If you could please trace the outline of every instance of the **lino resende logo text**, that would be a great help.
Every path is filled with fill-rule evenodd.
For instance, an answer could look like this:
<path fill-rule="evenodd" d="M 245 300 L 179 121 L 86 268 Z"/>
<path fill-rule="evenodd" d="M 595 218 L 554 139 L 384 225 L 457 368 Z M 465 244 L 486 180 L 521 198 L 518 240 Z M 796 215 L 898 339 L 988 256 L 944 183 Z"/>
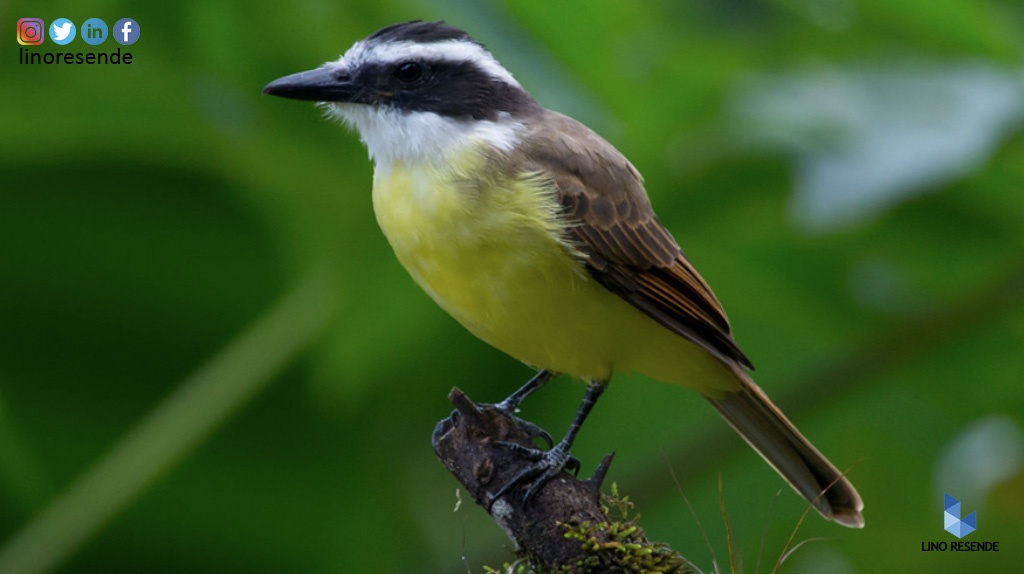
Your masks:
<path fill-rule="evenodd" d="M 966 516 L 962 516 L 962 507 L 960 501 L 947 493 L 943 493 L 943 515 L 944 529 L 959 539 L 955 541 L 942 540 L 922 541 L 921 550 L 925 552 L 998 552 L 1000 544 L 998 540 L 973 540 L 969 541 L 959 540 L 977 530 L 977 512 L 973 512 Z"/>
<path fill-rule="evenodd" d="M 131 65 L 135 56 L 126 47 L 133 44 L 139 39 L 140 29 L 138 22 L 130 18 L 123 18 L 117 21 L 114 27 L 108 28 L 107 24 L 102 18 L 89 18 L 83 22 L 80 29 L 68 18 L 58 18 L 49 22 L 49 26 L 40 18 L 22 18 L 17 21 L 17 39 L 20 46 L 18 63 L 25 65 Z M 54 50 L 32 48 L 41 45 L 48 34 L 53 43 L 66 48 Z M 121 45 L 112 50 L 97 48 L 107 40 L 108 36 L 112 36 Z M 71 46 L 80 33 L 82 42 L 90 47 L 82 50 L 82 46 Z"/>

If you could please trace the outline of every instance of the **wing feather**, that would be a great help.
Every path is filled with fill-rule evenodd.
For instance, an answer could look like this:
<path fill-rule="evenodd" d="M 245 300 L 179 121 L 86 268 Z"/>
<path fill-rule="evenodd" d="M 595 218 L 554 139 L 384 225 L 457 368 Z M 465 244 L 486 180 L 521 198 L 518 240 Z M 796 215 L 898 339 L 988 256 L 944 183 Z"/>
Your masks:
<path fill-rule="evenodd" d="M 624 156 L 594 132 L 572 119 L 555 112 L 545 111 L 543 117 L 531 127 L 522 147 L 527 159 L 522 171 L 546 173 L 551 178 L 568 222 L 568 234 L 584 257 L 587 270 L 597 281 L 666 327 L 706 349 L 723 360 L 752 368 L 751 363 L 735 343 L 725 312 L 711 289 L 684 255 L 675 240 L 656 217 L 645 192 L 640 174 Z"/>

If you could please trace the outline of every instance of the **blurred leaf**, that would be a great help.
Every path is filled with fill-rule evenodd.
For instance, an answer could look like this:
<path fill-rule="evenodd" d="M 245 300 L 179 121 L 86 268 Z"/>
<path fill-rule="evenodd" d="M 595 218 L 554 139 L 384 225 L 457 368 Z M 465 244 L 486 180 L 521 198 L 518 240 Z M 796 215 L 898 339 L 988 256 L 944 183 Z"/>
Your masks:
<path fill-rule="evenodd" d="M 940 65 L 907 64 L 877 68 L 820 70 L 789 77 L 755 77 L 741 83 L 734 96 L 733 129 L 739 138 L 793 153 L 797 176 L 790 209 L 796 223 L 807 230 L 820 232 L 865 221 L 897 203 L 940 186 L 983 165 L 1024 118 L 1024 74 L 975 63 Z"/>

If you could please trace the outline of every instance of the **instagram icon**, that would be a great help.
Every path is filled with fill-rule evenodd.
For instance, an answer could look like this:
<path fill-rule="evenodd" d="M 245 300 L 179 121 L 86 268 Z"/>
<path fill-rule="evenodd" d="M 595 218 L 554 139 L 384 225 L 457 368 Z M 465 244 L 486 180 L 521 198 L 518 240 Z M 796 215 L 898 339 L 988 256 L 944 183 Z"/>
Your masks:
<path fill-rule="evenodd" d="M 45 35 L 44 32 L 45 26 L 43 20 L 38 18 L 23 18 L 18 20 L 17 25 L 17 39 L 20 45 L 38 45 L 43 43 Z"/>

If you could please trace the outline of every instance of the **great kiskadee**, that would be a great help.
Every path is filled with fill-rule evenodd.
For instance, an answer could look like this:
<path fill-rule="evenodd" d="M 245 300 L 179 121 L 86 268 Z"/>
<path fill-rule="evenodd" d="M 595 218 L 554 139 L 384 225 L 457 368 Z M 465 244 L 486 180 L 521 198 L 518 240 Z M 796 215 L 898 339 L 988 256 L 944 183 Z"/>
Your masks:
<path fill-rule="evenodd" d="M 376 219 L 406 271 L 439 305 L 477 337 L 541 372 L 501 404 L 511 410 L 558 372 L 587 380 L 587 394 L 564 438 L 540 457 L 530 477 L 532 490 L 566 466 L 576 433 L 615 371 L 634 371 L 700 392 L 734 428 L 781 476 L 825 517 L 848 527 L 863 527 L 862 502 L 854 487 L 792 424 L 747 374 L 751 363 L 736 344 L 721 304 L 654 213 L 637 170 L 619 151 L 583 124 L 539 105 L 485 47 L 464 32 L 442 22 L 415 21 L 389 26 L 354 44 L 343 56 L 316 69 L 280 78 L 263 88 L 266 94 L 323 103 L 324 109 L 358 131 L 375 165 L 372 196 Z"/>

